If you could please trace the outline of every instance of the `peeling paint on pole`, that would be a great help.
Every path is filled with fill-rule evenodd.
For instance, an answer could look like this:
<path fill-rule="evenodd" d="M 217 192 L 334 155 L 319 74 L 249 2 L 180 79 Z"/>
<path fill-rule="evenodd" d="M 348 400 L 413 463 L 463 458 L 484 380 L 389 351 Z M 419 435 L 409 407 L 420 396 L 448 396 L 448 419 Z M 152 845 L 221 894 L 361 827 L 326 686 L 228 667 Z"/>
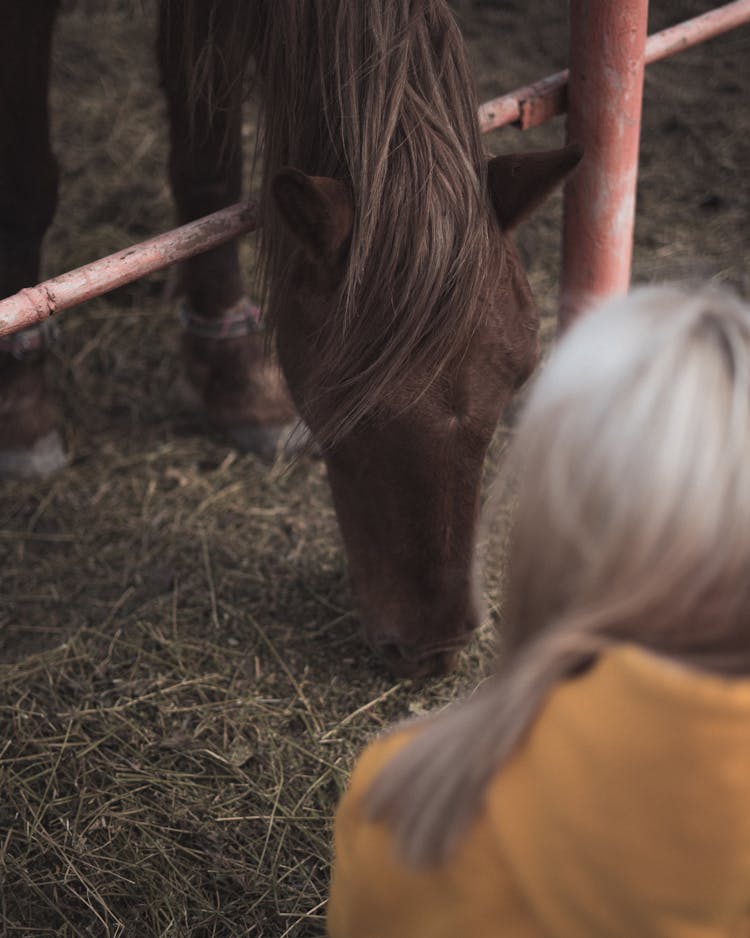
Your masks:
<path fill-rule="evenodd" d="M 612 3 L 599 0 L 570 0 L 570 70 L 568 86 L 568 140 L 584 145 L 584 160 L 566 188 L 565 203 L 561 321 L 564 326 L 585 307 L 599 298 L 627 290 L 630 278 L 648 9 L 648 0 L 621 0 Z"/>

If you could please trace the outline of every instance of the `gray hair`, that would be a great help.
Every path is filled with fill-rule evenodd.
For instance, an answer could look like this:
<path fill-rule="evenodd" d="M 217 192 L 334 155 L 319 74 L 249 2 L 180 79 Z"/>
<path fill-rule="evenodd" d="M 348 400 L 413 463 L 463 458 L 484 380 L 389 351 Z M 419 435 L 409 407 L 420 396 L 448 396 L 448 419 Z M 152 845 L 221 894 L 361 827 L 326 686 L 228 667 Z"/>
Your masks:
<path fill-rule="evenodd" d="M 404 859 L 418 867 L 440 862 L 456 844 L 476 812 L 485 786 L 523 739 L 553 686 L 588 669 L 604 649 L 628 641 L 687 665 L 724 674 L 750 674 L 750 306 L 717 289 L 690 290 L 673 286 L 641 288 L 585 316 L 565 337 L 534 384 L 508 458 L 517 489 L 505 602 L 510 650 L 497 675 L 468 701 L 426 720 L 421 732 L 377 777 L 366 798 L 370 818 L 390 824 Z"/>

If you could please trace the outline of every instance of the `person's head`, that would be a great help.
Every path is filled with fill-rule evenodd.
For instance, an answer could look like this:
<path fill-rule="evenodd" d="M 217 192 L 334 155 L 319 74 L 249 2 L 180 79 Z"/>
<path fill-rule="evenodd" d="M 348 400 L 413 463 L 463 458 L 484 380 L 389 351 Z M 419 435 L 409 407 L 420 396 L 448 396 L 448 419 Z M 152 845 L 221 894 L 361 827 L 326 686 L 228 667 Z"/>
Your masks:
<path fill-rule="evenodd" d="M 720 668 L 742 667 L 736 655 L 747 654 L 750 632 L 750 308 L 733 297 L 715 290 L 691 291 L 675 287 L 649 287 L 608 303 L 576 324 L 551 357 L 531 393 L 513 449 L 513 469 L 519 483 L 512 533 L 506 603 L 514 646 L 547 630 L 563 627 L 597 633 L 608 639 L 636 642 L 654 650 L 706 664 L 721 656 Z"/>
<path fill-rule="evenodd" d="M 405 856 L 421 864 L 441 858 L 462 832 L 488 779 L 521 740 L 554 684 L 581 672 L 609 645 L 632 642 L 688 665 L 728 674 L 750 674 L 750 307 L 725 292 L 668 287 L 641 288 L 584 316 L 566 335 L 535 382 L 510 451 L 510 470 L 517 483 L 504 604 L 511 647 L 495 685 L 428 726 L 377 780 L 368 800 L 372 816 L 393 822 Z"/>

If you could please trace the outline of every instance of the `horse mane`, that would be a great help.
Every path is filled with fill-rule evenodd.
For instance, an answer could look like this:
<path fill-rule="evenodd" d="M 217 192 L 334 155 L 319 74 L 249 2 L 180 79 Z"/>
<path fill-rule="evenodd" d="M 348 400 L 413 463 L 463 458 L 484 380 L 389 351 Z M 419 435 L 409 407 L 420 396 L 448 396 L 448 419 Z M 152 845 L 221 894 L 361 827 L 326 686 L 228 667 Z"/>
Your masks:
<path fill-rule="evenodd" d="M 479 295 L 488 268 L 490 245 L 486 168 L 478 123 L 476 92 L 461 33 L 445 0 L 257 0 L 236 41 L 246 47 L 229 58 L 254 59 L 261 103 L 258 140 L 263 178 L 262 275 L 267 294 L 265 317 L 272 331 L 293 288 L 295 247 L 269 196 L 272 175 L 286 165 L 310 175 L 334 177 L 350 186 L 354 204 L 354 232 L 336 308 L 322 327 L 307 395 L 316 413 L 316 435 L 323 444 L 335 443 L 408 387 L 412 400 L 427 389 L 449 362 L 464 353 L 484 313 Z"/>

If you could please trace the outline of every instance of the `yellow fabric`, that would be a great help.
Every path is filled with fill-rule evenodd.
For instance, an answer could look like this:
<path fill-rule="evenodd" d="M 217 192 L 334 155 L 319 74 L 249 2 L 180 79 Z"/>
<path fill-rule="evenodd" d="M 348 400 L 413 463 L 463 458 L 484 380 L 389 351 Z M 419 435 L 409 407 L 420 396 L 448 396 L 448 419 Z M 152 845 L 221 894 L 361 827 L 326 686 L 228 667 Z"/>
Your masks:
<path fill-rule="evenodd" d="M 725 679 L 691 672 L 630 646 L 609 653 L 588 674 L 560 685 L 551 696 L 519 752 L 492 781 L 473 826 L 446 865 L 427 871 L 415 871 L 400 863 L 388 830 L 364 821 L 359 803 L 373 778 L 409 737 L 402 732 L 375 742 L 362 755 L 336 816 L 334 869 L 327 921 L 331 938 L 657 938 L 750 938 L 750 681 Z"/>

